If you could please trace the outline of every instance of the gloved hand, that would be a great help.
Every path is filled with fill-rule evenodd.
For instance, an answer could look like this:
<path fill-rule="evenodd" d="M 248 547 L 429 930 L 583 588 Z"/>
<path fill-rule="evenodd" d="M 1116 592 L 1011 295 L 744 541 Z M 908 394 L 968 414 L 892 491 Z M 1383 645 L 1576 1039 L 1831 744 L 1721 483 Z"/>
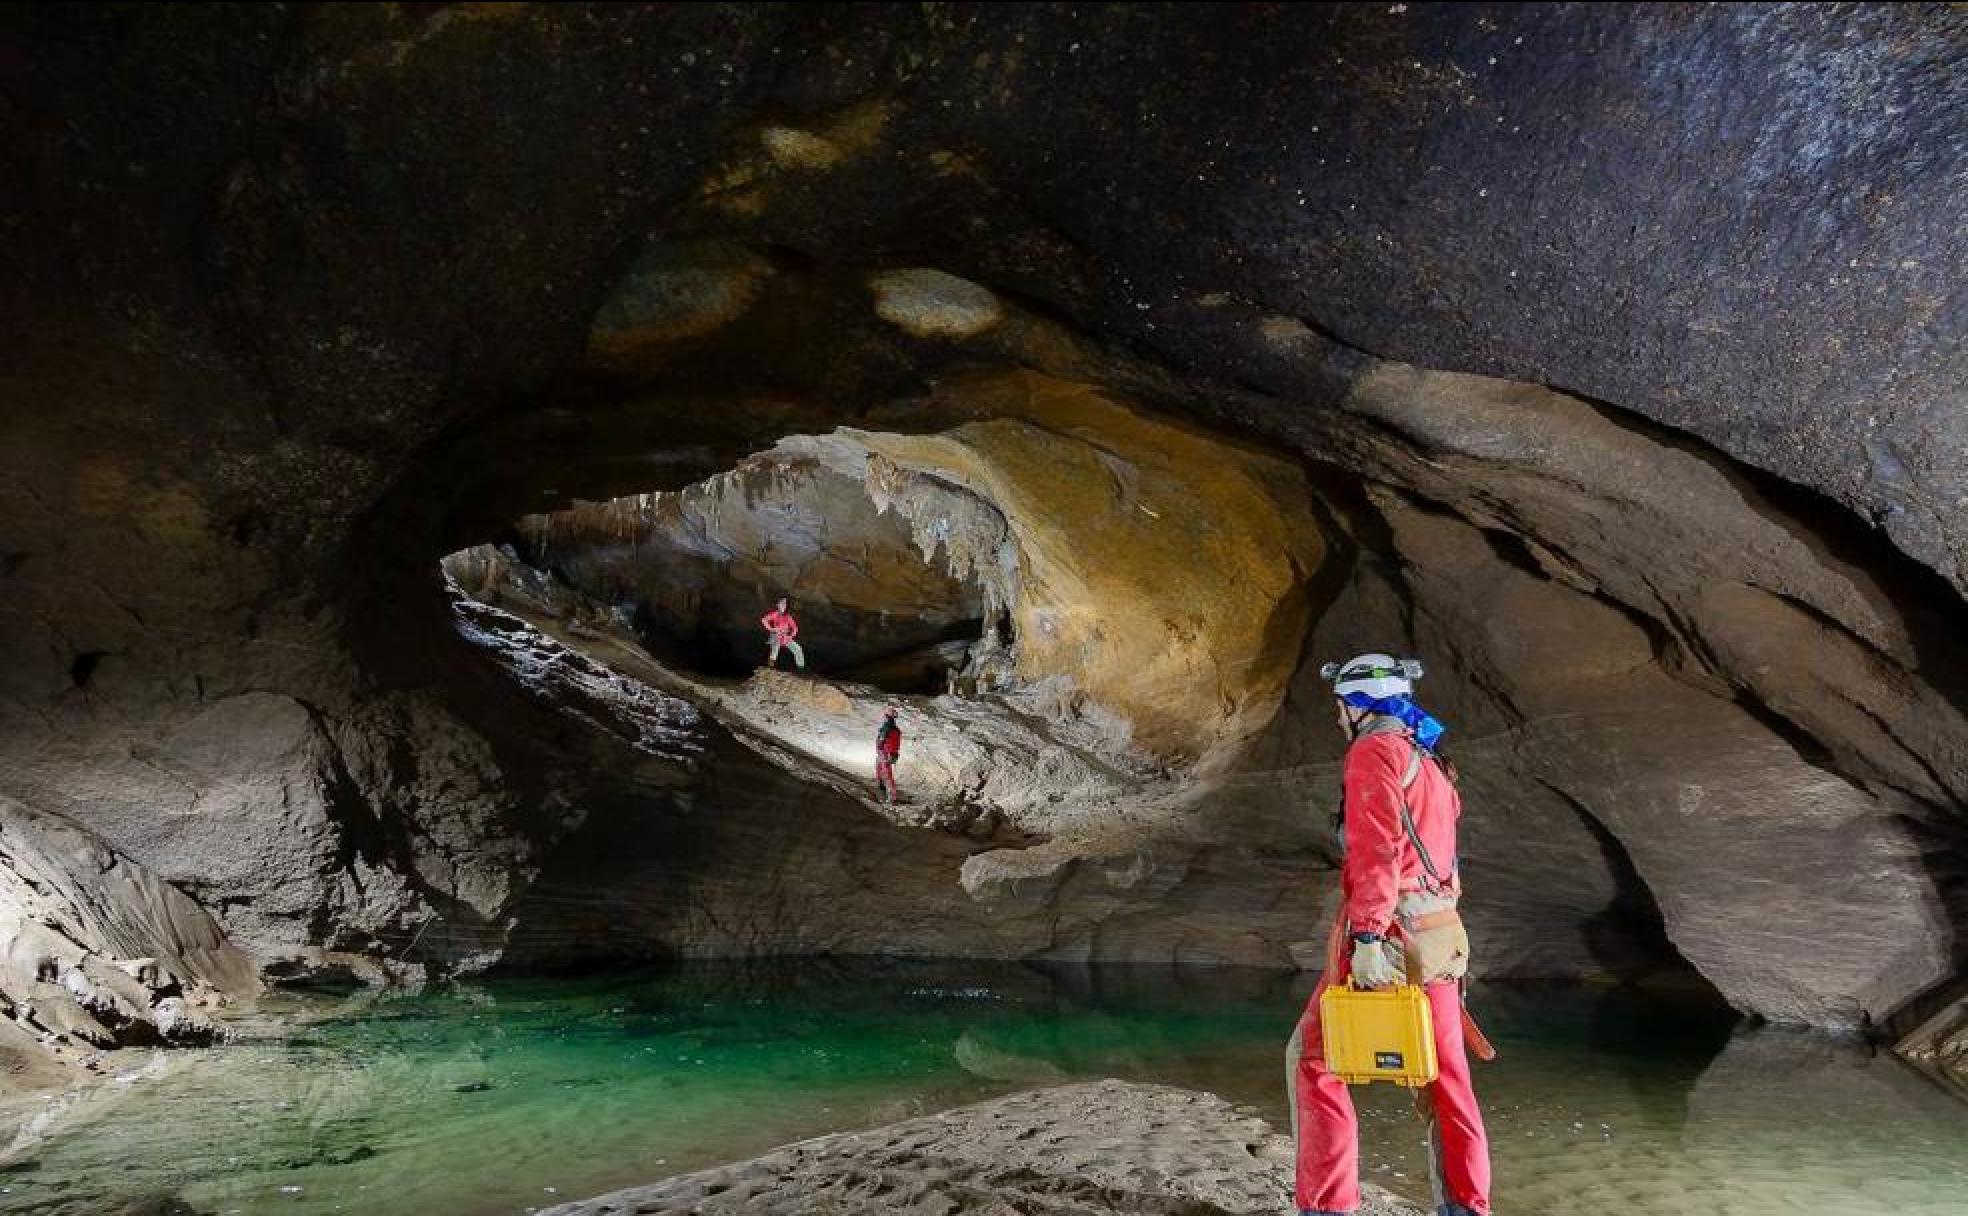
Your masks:
<path fill-rule="evenodd" d="M 1404 978 L 1391 959 L 1385 941 L 1355 942 L 1351 960 L 1351 978 L 1355 988 L 1382 989 L 1397 986 Z"/>

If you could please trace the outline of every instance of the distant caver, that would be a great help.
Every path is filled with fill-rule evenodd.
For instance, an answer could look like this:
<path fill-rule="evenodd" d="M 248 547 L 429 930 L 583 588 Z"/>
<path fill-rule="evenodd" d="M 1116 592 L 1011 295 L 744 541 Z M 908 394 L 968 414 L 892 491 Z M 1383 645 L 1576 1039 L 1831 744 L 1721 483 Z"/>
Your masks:
<path fill-rule="evenodd" d="M 891 707 L 886 710 L 875 740 L 877 782 L 881 801 L 886 805 L 899 801 L 899 793 L 894 772 L 894 765 L 901 755 L 902 733 L 897 721 L 898 709 Z"/>
<path fill-rule="evenodd" d="M 782 648 L 790 652 L 798 669 L 804 670 L 805 666 L 803 650 L 796 640 L 799 630 L 798 622 L 789 609 L 788 599 L 782 598 L 777 601 L 775 608 L 767 612 L 761 619 L 761 624 L 768 634 L 768 665 L 776 668 L 778 657 Z"/>

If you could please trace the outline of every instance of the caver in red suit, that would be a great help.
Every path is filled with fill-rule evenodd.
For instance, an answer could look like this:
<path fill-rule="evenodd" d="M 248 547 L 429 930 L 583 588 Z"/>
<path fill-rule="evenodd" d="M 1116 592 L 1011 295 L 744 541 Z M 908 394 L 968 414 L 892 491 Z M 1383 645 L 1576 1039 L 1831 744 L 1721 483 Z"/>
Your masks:
<path fill-rule="evenodd" d="M 761 617 L 760 624 L 768 634 L 768 664 L 776 669 L 777 659 L 782 649 L 789 651 L 793 657 L 797 668 L 804 669 L 804 656 L 802 647 L 796 640 L 799 630 L 797 621 L 788 609 L 787 600 L 781 599 L 774 608 Z"/>
<path fill-rule="evenodd" d="M 1469 1073 L 1460 980 L 1468 949 L 1454 906 L 1460 892 L 1455 866 L 1460 799 L 1444 764 L 1418 742 L 1415 722 L 1438 735 L 1441 729 L 1404 696 L 1407 679 L 1400 664 L 1384 655 L 1366 655 L 1338 668 L 1336 691 L 1347 689 L 1349 674 L 1368 673 L 1350 694 L 1341 691 L 1342 716 L 1353 739 L 1344 760 L 1342 912 L 1333 934 L 1330 962 L 1293 1035 L 1287 1059 L 1297 1148 L 1295 1190 L 1300 1213 L 1352 1213 L 1360 1206 L 1358 1124 L 1347 1086 L 1325 1068 L 1318 998 L 1328 984 L 1348 982 L 1358 964 L 1364 977 L 1391 981 L 1426 958 L 1436 974 L 1408 974 L 1423 983 L 1431 1011 L 1440 1077 L 1416 1096 L 1428 1130 L 1437 1212 L 1443 1216 L 1486 1216 L 1491 1211 L 1488 1142 Z M 1414 824 L 1412 837 L 1400 814 L 1404 799 Z M 1421 933 L 1430 933 L 1431 950 L 1417 949 Z"/>
<path fill-rule="evenodd" d="M 899 758 L 902 744 L 902 734 L 897 721 L 897 710 L 891 709 L 886 712 L 876 737 L 876 774 L 879 793 L 883 802 L 892 803 L 899 800 L 899 791 L 894 772 L 894 765 Z"/>

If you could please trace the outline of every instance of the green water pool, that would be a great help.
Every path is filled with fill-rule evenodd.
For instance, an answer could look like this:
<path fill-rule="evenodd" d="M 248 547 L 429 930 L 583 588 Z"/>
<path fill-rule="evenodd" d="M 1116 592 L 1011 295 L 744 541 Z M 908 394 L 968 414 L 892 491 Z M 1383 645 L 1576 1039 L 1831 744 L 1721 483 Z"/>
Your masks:
<path fill-rule="evenodd" d="M 843 961 L 691 966 L 603 978 L 494 981 L 419 995 L 282 998 L 256 1012 L 236 1046 L 133 1060 L 118 1081 L 75 1095 L 22 1095 L 1 1108 L 0 1211 L 84 1215 L 143 1212 L 502 1216 L 759 1152 L 790 1140 L 882 1123 L 1049 1082 L 1115 1076 L 1212 1090 L 1284 1124 L 1281 1048 L 1308 990 L 1304 978 L 1236 970 Z M 1472 999 L 1503 1056 L 1477 1073 L 1493 1140 L 1502 1213 L 1958 1216 L 1968 1211 L 1968 1107 L 1885 1054 L 1812 1034 L 1740 1025 L 1688 1004 L 1612 992 L 1486 985 Z M 1420 1132 L 1402 1093 L 1378 1086 L 1361 1093 L 1366 1176 L 1401 1193 L 1425 1197 Z"/>

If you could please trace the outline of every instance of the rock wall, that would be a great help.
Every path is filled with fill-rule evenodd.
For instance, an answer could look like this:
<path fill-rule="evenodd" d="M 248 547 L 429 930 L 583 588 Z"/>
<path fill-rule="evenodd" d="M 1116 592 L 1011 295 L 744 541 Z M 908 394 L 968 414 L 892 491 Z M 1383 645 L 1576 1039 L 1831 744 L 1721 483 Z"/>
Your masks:
<path fill-rule="evenodd" d="M 129 1046 L 196 1045 L 214 1041 L 224 1034 L 206 1015 L 230 993 L 251 992 L 257 983 L 252 962 L 228 942 L 222 930 L 196 902 L 74 823 L 32 810 L 0 796 L 0 1071 L 33 1084 L 50 1084 L 49 1064 L 95 1068 L 94 1052 Z"/>
<path fill-rule="evenodd" d="M 1324 559 L 1324 544 L 1299 470 L 1267 455 L 1137 413 L 1093 387 L 1028 373 L 948 383 L 928 407 L 961 420 L 939 435 L 856 435 L 869 452 L 906 472 L 955 483 L 1003 513 L 1017 557 L 1016 593 L 1008 604 L 1016 642 L 1015 675 L 1027 685 L 1061 682 L 1127 725 L 1127 743 L 1163 763 L 1187 766 L 1238 746 L 1273 716 L 1308 619 L 1302 586 Z"/>
<path fill-rule="evenodd" d="M 488 966 L 537 915 L 514 912 L 605 809 L 680 824 L 707 772 L 737 764 L 688 705 L 447 600 L 436 561 L 570 500 L 679 490 L 794 435 L 895 434 L 888 460 L 985 479 L 985 455 L 1011 468 L 991 493 L 1056 500 L 1137 561 L 1224 538 L 1208 524 L 1253 488 L 1249 465 L 1171 513 L 1146 460 L 1136 519 L 1109 462 L 1033 422 L 1034 376 L 1087 387 L 1074 427 L 1103 399 L 1128 399 L 1318 472 L 1351 558 L 1297 561 L 1275 536 L 1228 562 L 1239 581 L 1184 589 L 1216 621 L 1304 576 L 1308 607 L 1275 627 L 1318 659 L 1362 641 L 1424 651 L 1434 694 L 1469 745 L 1478 862 L 1498 968 L 1635 975 L 1685 956 L 1744 1008 L 1838 1023 L 1881 1017 L 1964 963 L 1968 670 L 1958 637 L 1968 565 L 1962 192 L 1963 14 L 1949 7 L 1411 6 L 1211 10 L 972 6 L 267 6 L 250 10 L 13 6 L 0 15 L 0 319 L 0 794 L 80 825 L 202 906 L 246 955 L 283 967 L 350 950 L 412 966 Z M 1317 917 L 1282 894 L 1325 879 L 1318 826 L 1332 753 L 1319 694 L 1276 643 L 1242 703 L 1186 642 L 1154 681 L 1183 710 L 1125 707 L 1154 749 L 1192 760 L 1223 739 L 1249 749 L 1156 825 L 1010 849 L 873 823 L 871 839 L 908 847 L 990 943 L 996 898 L 1103 909 L 1002 950 L 1281 958 L 1295 938 L 1262 925 Z M 1062 577 L 1092 598 L 1047 671 L 1084 666 L 1097 700 L 1122 700 L 1135 652 L 1093 630 L 1143 589 Z M 648 872 L 742 897 L 725 852 L 676 829 Z M 951 419 L 952 384 L 1001 385 L 970 419 Z M 1807 928 L 1808 946 L 1759 929 L 1782 904 Z M 681 941 L 714 949 L 714 920 L 678 913 Z M 1160 451 L 1196 484 L 1207 459 L 1174 446 Z M 1184 563 L 1162 564 L 1153 583 L 1183 589 Z"/>
<path fill-rule="evenodd" d="M 1968 997 L 1957 996 L 1896 1043 L 1896 1051 L 1968 1098 Z"/>
<path fill-rule="evenodd" d="M 1333 493 L 1332 516 L 1351 521 L 1350 563 L 1326 572 L 1321 615 L 1286 707 L 1255 742 L 1170 778 L 1115 772 L 1073 745 L 1070 716 L 1010 697 L 1023 715 L 994 717 L 993 699 L 937 698 L 908 705 L 903 785 L 923 811 L 894 822 L 968 837 L 960 886 L 1001 923 L 1047 926 L 994 940 L 939 914 L 929 938 L 944 952 L 1320 965 L 1316 928 L 1333 880 L 1325 820 L 1334 799 L 1339 749 L 1317 661 L 1396 641 L 1438 665 L 1427 698 L 1452 724 L 1469 810 L 1464 851 L 1482 975 L 1684 982 L 1697 974 L 1736 1007 L 1776 1019 L 1859 1029 L 1878 1022 L 1953 974 L 1954 911 L 1931 873 L 1930 835 L 1947 825 L 1922 792 L 1843 776 L 1826 758 L 1860 753 L 1822 717 L 1823 747 L 1702 671 L 1713 650 L 1682 639 L 1731 623 L 1727 614 L 1647 614 L 1615 596 L 1643 584 L 1665 598 L 1690 570 L 1664 567 L 1677 529 L 1767 529 L 1744 574 L 1778 585 L 1851 591 L 1860 573 L 1823 563 L 1802 523 L 1702 498 L 1706 465 L 1686 471 L 1672 509 L 1658 508 L 1651 545 L 1597 553 L 1557 527 L 1485 528 L 1420 494 L 1428 483 Z M 867 800 L 870 739 L 882 702 L 869 691 L 776 677 L 730 690 L 679 679 L 642 655 L 590 635 L 568 643 L 704 706 L 792 774 Z M 1580 510 L 1637 512 L 1658 500 L 1606 478 L 1593 492 L 1570 488 Z M 1934 689 L 1904 670 L 1881 690 L 1949 711 Z M 1042 499 L 1005 514 L 1014 536 L 1045 526 Z M 1576 546 L 1618 584 L 1602 591 L 1562 555 Z M 931 889 L 950 880 L 946 860 L 906 881 Z M 1703 551 L 1710 576 L 1745 564 L 1712 547 Z M 1751 678 L 1776 689 L 1798 675 L 1764 664 Z M 1458 485 L 1501 476 L 1502 450 Z M 1545 427 L 1539 452 L 1562 451 L 1563 430 Z M 840 451 L 838 438 L 792 444 L 799 452 Z M 853 444 L 907 449 L 886 436 L 856 433 Z M 1513 501 L 1538 525 L 1537 495 L 1520 491 Z M 1063 546 L 1083 563 L 1111 548 Z M 1876 694 L 1856 679 L 1844 686 L 1853 700 Z M 1111 612 L 1116 600 L 1089 595 L 1079 602 Z M 1794 952 L 1800 936 L 1812 942 L 1808 964 Z M 1295 887 L 1321 892 L 1311 900 L 1284 897 Z M 1843 608 L 1878 602 L 1849 594 Z"/>
<path fill-rule="evenodd" d="M 1839 776 L 1743 706 L 1672 677 L 1642 623 L 1608 602 L 1498 559 L 1490 541 L 1468 523 L 1385 497 L 1378 506 L 1401 557 L 1401 594 L 1374 578 L 1343 596 L 1327 620 L 1341 651 L 1393 633 L 1455 673 L 1451 680 L 1421 684 L 1440 713 L 1458 726 L 1450 748 L 1469 775 L 1465 854 L 1474 918 L 1521 951 L 1526 970 L 1549 968 L 1538 928 L 1519 944 L 1517 915 L 1483 916 L 1492 902 L 1562 925 L 1545 907 L 1552 885 L 1629 876 L 1657 907 L 1665 938 L 1736 1006 L 1780 1020 L 1860 1027 L 1951 975 L 1951 915 L 1928 873 L 1916 799 Z M 1563 932 L 1577 948 L 1593 949 L 1594 915 L 1573 916 Z M 1597 895 L 1612 912 L 1626 893 L 1616 883 Z M 1808 962 L 1794 951 L 1799 939 L 1811 942 Z"/>
<path fill-rule="evenodd" d="M 508 568 L 496 574 L 503 608 L 470 604 L 471 639 L 502 667 L 539 652 L 611 674 L 597 700 L 684 696 L 731 735 L 706 739 L 706 756 L 688 781 L 657 783 L 618 740 L 581 801 L 582 815 L 493 939 L 507 967 L 558 967 L 633 959 L 818 953 L 1291 965 L 1290 945 L 1326 916 L 1335 888 L 1319 867 L 1178 839 L 1168 833 L 1181 789 L 1173 783 L 1118 772 L 1043 720 L 958 697 L 908 697 L 784 673 L 759 673 L 741 685 L 707 682 L 665 669 L 622 627 L 604 633 L 566 591 L 527 586 L 528 573 Z M 908 743 L 898 769 L 906 801 L 878 806 L 871 785 L 871 740 L 883 706 L 900 700 Z"/>

